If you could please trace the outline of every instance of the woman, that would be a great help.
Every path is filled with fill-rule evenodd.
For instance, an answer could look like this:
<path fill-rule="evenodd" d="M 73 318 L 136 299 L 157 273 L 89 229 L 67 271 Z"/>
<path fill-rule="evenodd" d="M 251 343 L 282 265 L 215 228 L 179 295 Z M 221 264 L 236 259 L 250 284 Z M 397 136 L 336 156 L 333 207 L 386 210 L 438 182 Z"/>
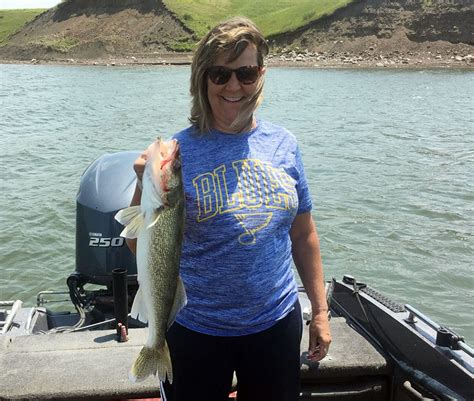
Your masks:
<path fill-rule="evenodd" d="M 311 303 L 313 316 L 310 325 L 309 360 L 320 361 L 326 355 L 331 339 L 328 320 L 318 236 L 311 215 L 311 201 L 297 144 L 294 136 L 283 128 L 255 118 L 254 112 L 261 100 L 265 72 L 264 58 L 268 53 L 268 46 L 258 28 L 247 18 L 233 18 L 218 25 L 201 40 L 195 53 L 191 69 L 192 125 L 174 136 L 180 144 L 186 200 L 186 222 L 180 272 L 186 288 L 188 304 L 178 315 L 167 336 L 173 365 L 173 386 L 166 385 L 166 399 L 177 401 L 201 400 L 224 401 L 228 398 L 234 370 L 238 381 L 238 396 L 240 401 L 296 401 L 299 393 L 300 352 L 302 325 L 296 282 L 291 266 L 292 256 Z M 133 166 L 140 180 L 146 159 L 144 153 Z M 131 205 L 139 203 L 141 193 L 138 185 Z M 129 243 L 133 251 L 135 244 Z"/>

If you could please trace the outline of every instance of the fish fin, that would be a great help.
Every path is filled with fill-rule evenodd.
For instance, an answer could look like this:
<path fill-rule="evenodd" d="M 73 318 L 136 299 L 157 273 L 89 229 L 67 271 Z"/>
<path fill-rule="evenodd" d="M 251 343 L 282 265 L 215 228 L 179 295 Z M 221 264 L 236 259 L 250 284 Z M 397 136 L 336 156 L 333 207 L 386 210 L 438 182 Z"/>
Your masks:
<path fill-rule="evenodd" d="M 132 206 L 125 208 L 121 210 L 115 215 L 115 219 L 123 225 L 125 226 L 129 224 L 134 218 L 141 214 L 141 207 L 142 206 L 138 205 L 136 206 Z"/>
<path fill-rule="evenodd" d="M 131 310 L 131 317 L 140 321 L 144 323 L 148 323 L 148 316 L 146 304 L 144 300 L 143 290 L 139 287 L 134 299 Z"/>
<path fill-rule="evenodd" d="M 153 210 L 153 219 L 151 223 L 147 226 L 147 230 L 148 229 L 154 226 L 158 221 L 162 211 L 164 210 L 164 206 L 161 206 Z"/>
<path fill-rule="evenodd" d="M 163 347 L 159 349 L 155 348 L 143 347 L 133 365 L 129 373 L 129 378 L 133 383 L 142 381 L 150 375 L 158 375 L 160 381 L 165 382 L 167 378 L 171 384 L 173 380 L 172 365 L 168 346 L 165 340 Z"/>
<path fill-rule="evenodd" d="M 168 322 L 168 329 L 172 325 L 177 315 L 181 309 L 183 309 L 187 302 L 187 298 L 185 288 L 182 280 L 179 276 L 177 285 L 176 292 L 172 308 L 170 314 Z"/>
<path fill-rule="evenodd" d="M 131 239 L 138 237 L 138 233 L 144 226 L 144 216 L 141 211 L 141 207 L 139 206 L 132 206 L 121 210 L 115 215 L 115 219 L 120 223 L 126 227 L 123 230 L 120 234 L 123 237 Z"/>

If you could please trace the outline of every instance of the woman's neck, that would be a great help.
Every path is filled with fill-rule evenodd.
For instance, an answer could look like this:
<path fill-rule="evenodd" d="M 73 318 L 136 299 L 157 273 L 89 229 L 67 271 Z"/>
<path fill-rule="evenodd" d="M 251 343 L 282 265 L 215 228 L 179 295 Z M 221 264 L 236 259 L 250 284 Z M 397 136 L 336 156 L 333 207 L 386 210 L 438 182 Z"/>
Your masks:
<path fill-rule="evenodd" d="M 256 117 L 252 116 L 249 122 L 243 128 L 239 130 L 235 128 L 234 128 L 232 124 L 220 124 L 214 120 L 214 123 L 212 128 L 225 133 L 232 134 L 238 134 L 243 132 L 247 132 L 257 127 Z"/>

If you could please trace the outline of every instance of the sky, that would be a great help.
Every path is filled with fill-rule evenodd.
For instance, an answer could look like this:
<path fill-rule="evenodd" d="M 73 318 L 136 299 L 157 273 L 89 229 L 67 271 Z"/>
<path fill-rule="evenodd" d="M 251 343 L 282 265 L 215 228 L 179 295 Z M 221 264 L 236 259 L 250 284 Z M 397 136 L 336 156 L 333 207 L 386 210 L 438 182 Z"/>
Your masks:
<path fill-rule="evenodd" d="M 62 0 L 0 0 L 0 9 L 15 9 L 38 8 L 49 8 L 54 6 L 58 4 Z"/>

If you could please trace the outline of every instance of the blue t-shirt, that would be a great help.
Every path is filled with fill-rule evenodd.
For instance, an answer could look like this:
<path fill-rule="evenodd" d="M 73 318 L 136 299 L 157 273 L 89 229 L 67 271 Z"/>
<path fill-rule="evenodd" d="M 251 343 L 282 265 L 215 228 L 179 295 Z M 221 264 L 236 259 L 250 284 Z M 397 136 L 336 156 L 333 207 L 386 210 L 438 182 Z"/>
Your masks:
<path fill-rule="evenodd" d="M 200 134 L 190 127 L 174 135 L 180 145 L 186 201 L 186 221 L 180 273 L 187 291 L 188 303 L 178 315 L 176 321 L 189 329 L 210 335 L 229 336 L 252 334 L 269 328 L 291 311 L 297 299 L 297 286 L 291 264 L 292 258 L 289 231 L 296 214 L 311 211 L 311 200 L 296 139 L 290 132 L 281 127 L 259 120 L 255 129 L 242 134 L 229 134 L 213 130 L 207 134 Z"/>

